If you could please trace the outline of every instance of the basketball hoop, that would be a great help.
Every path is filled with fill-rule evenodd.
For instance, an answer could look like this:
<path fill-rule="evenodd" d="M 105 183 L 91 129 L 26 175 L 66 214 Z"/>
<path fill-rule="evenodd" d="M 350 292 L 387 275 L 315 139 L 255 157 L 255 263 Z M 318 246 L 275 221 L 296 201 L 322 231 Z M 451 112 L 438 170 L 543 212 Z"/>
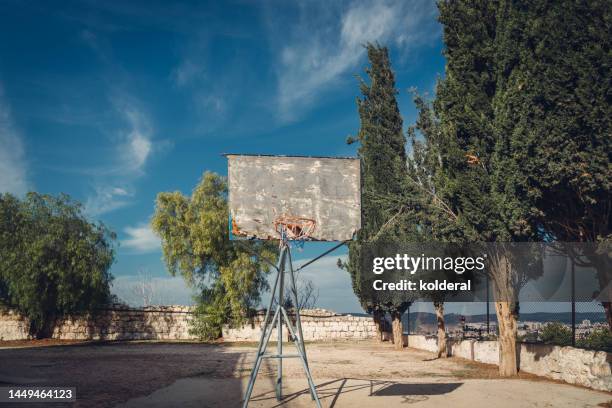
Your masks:
<path fill-rule="evenodd" d="M 277 240 L 279 236 L 285 240 L 301 242 L 313 241 L 341 242 L 353 239 L 354 235 L 361 228 L 360 161 L 355 158 L 243 155 L 229 154 L 228 159 L 228 198 L 231 239 Z"/>
<path fill-rule="evenodd" d="M 277 401 L 283 401 L 283 358 L 298 357 L 302 362 L 311 396 L 317 407 L 322 408 L 308 364 L 299 308 L 293 309 L 294 316 L 290 317 L 285 305 L 285 289 L 289 289 L 288 293 L 295 305 L 299 304 L 295 272 L 323 257 L 352 239 L 361 226 L 360 161 L 355 158 L 247 155 L 228 154 L 228 194 L 230 239 L 279 240 L 278 264 L 268 261 L 277 270 L 276 279 L 272 286 L 270 300 L 262 325 L 258 349 L 245 394 L 242 407 L 247 408 L 251 397 L 259 370 L 264 359 L 274 359 L 278 361 L 275 389 Z M 302 247 L 306 241 L 340 242 L 339 244 L 293 270 L 291 247 Z M 297 354 L 283 354 L 283 325 L 287 329 L 296 348 Z M 266 353 L 274 328 L 277 336 L 276 353 Z M 289 279 L 289 288 L 285 288 L 285 274 Z M 255 256 L 260 257 L 258 253 L 245 246 Z"/>
<path fill-rule="evenodd" d="M 309 240 L 316 227 L 316 220 L 307 218 L 285 215 L 281 215 L 274 220 L 274 227 L 277 233 L 283 238 L 290 240 Z"/>

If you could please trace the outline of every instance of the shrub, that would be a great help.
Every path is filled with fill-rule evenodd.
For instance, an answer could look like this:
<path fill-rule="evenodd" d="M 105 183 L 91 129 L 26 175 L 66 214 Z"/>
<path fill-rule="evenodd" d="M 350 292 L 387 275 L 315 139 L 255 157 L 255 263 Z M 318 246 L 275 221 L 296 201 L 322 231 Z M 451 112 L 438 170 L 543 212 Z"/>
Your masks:
<path fill-rule="evenodd" d="M 50 196 L 31 192 L 22 200 L 10 194 L 0 194 L 0 302 L 17 310 L 31 320 L 30 333 L 36 337 L 44 337 L 50 335 L 57 318 L 67 313 L 90 311 L 109 301 L 112 276 L 109 271 L 114 259 L 113 241 L 116 237 L 103 224 L 90 222 L 83 214 L 81 205 L 66 195 Z"/>
<path fill-rule="evenodd" d="M 572 344 L 572 330 L 561 323 L 557 322 L 552 323 L 547 323 L 544 327 L 540 335 L 540 339 L 546 344 L 552 344 L 562 346 L 567 346 Z"/>

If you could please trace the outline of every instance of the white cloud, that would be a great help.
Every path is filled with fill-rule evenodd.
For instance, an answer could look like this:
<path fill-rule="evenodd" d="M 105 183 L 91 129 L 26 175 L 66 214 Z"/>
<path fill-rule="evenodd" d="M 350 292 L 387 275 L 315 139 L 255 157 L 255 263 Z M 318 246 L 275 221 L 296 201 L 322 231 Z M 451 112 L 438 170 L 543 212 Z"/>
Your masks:
<path fill-rule="evenodd" d="M 114 195 L 121 196 L 125 196 L 129 195 L 128 191 L 125 190 L 125 189 L 118 187 L 114 187 L 111 191 Z"/>
<path fill-rule="evenodd" d="M 129 125 L 129 131 L 126 132 L 126 140 L 123 144 L 119 146 L 120 153 L 123 160 L 123 167 L 125 172 L 142 171 L 145 164 L 153 149 L 153 145 L 151 140 L 152 128 L 147 117 L 140 111 L 130 106 L 121 107 L 121 112 Z"/>
<path fill-rule="evenodd" d="M 299 21 L 290 25 L 287 33 L 281 35 L 273 28 L 272 36 L 281 42 L 279 55 L 280 67 L 278 74 L 278 105 L 281 119 L 287 121 L 294 119 L 295 113 L 306 107 L 324 90 L 339 85 L 342 78 L 349 79 L 359 71 L 358 66 L 365 53 L 364 44 L 368 42 L 379 42 L 383 44 L 397 46 L 403 54 L 438 37 L 440 30 L 435 18 L 436 12 L 435 3 L 428 0 L 398 1 L 382 1 L 355 1 L 338 10 L 333 10 L 327 2 L 320 3 L 320 10 L 313 11 L 315 4 L 309 2 L 307 7 L 302 7 Z"/>
<path fill-rule="evenodd" d="M 85 205 L 86 212 L 91 216 L 96 216 L 124 207 L 130 204 L 130 198 L 134 195 L 128 191 L 126 187 L 120 187 L 103 185 L 99 185 L 94 188 L 95 192 L 87 198 Z"/>
<path fill-rule="evenodd" d="M 8 103 L 6 102 L 1 84 L 0 85 L 0 193 L 5 192 L 9 192 L 18 195 L 23 195 L 28 191 L 27 170 L 24 145 L 19 134 L 15 128 Z"/>
<path fill-rule="evenodd" d="M 134 195 L 134 181 L 144 175 L 147 162 L 155 150 L 155 146 L 152 137 L 154 130 L 148 117 L 142 109 L 138 108 L 138 104 L 129 97 L 123 95 L 113 100 L 116 110 L 125 122 L 125 127 L 119 130 L 116 138 L 115 157 L 107 168 L 99 170 L 94 182 L 94 191 L 87 199 L 85 207 L 88 214 L 92 216 L 98 216 L 129 205 Z"/>
<path fill-rule="evenodd" d="M 122 245 L 127 248 L 132 249 L 139 253 L 152 252 L 159 250 L 161 246 L 160 238 L 154 233 L 148 224 L 142 224 L 133 228 L 129 226 L 123 229 L 128 238 L 122 240 Z"/>

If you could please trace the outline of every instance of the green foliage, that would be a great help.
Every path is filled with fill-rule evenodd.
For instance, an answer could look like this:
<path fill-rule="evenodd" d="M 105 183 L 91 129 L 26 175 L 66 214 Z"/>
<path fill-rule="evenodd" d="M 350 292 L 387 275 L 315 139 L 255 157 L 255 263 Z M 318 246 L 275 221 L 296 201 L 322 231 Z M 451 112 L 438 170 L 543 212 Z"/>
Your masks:
<path fill-rule="evenodd" d="M 56 318 L 67 313 L 90 311 L 110 300 L 110 270 L 114 258 L 112 243 L 116 236 L 103 225 L 91 223 L 83 216 L 81 205 L 65 195 L 55 196 L 30 193 L 22 200 L 8 194 L 0 194 L 0 301 L 18 310 L 31 319 L 31 332 L 38 337 L 49 335 Z"/>
<path fill-rule="evenodd" d="M 486 1 L 448 2 L 439 2 L 441 21 L 444 27 L 445 55 L 447 59 L 446 77 L 438 83 L 436 100 L 433 105 L 438 124 L 439 133 L 433 139 L 425 135 L 427 141 L 432 143 L 440 161 L 438 191 L 441 200 L 449 206 L 463 235 L 472 241 L 521 241 L 533 239 L 537 232 L 532 226 L 525 209 L 530 203 L 521 192 L 512 171 L 505 162 L 500 150 L 510 142 L 510 135 L 498 124 L 506 119 L 497 98 L 504 92 L 504 78 L 508 73 L 499 67 L 500 61 L 508 49 L 500 46 L 499 31 L 504 29 L 504 21 L 499 20 L 499 3 Z"/>
<path fill-rule="evenodd" d="M 540 340 L 546 344 L 550 344 L 562 346 L 567 346 L 572 344 L 572 331 L 570 328 L 559 322 L 551 322 L 553 323 L 548 323 L 544 326 L 540 335 Z"/>
<path fill-rule="evenodd" d="M 223 325 L 228 323 L 227 314 L 226 315 L 227 305 L 223 296 L 212 293 L 200 296 L 196 298 L 197 303 L 194 312 L 194 318 L 191 322 L 189 333 L 196 336 L 202 340 L 210 341 L 217 339 L 222 336 L 221 329 Z M 229 323 L 237 323 L 230 321 Z"/>
<path fill-rule="evenodd" d="M 243 247 L 229 240 L 227 193 L 227 183 L 223 177 L 206 171 L 189 198 L 178 192 L 159 193 L 156 200 L 156 209 L 151 222 L 153 230 L 161 237 L 164 260 L 170 273 L 174 276 L 178 273 L 183 276 L 188 284 L 201 288 L 201 294 L 197 297 L 198 305 L 193 330 L 202 338 L 207 339 L 219 337 L 221 325 L 226 323 L 235 324 L 241 322 L 248 311 L 259 304 L 261 292 L 268 288 L 266 275 L 269 271 L 268 264 L 255 257 Z M 277 255 L 274 245 L 266 242 L 245 242 L 252 251 L 267 259 L 275 259 Z"/>
<path fill-rule="evenodd" d="M 539 336 L 539 340 L 547 344 L 563 346 L 570 346 L 572 343 L 572 330 L 564 324 L 557 322 L 548 323 L 544 326 L 542 331 Z M 577 339 L 576 346 L 580 348 L 609 352 L 612 351 L 612 332 L 606 328 L 598 328 L 595 329 L 583 338 Z"/>
<path fill-rule="evenodd" d="M 503 74 L 503 91 L 496 102 L 496 109 L 505 116 L 500 123 L 500 130 L 512 136 L 502 152 L 521 186 L 521 192 L 533 203 L 532 214 L 541 226 L 555 239 L 563 241 L 585 241 L 596 242 L 610 237 L 612 224 L 612 168 L 610 162 L 612 147 L 610 128 L 612 117 L 611 88 L 612 76 L 611 72 L 612 40 L 610 25 L 612 17 L 612 3 L 604 0 L 581 2 L 566 0 L 552 2 L 539 0 L 520 7 L 507 6 L 500 9 L 500 16 L 508 22 L 498 35 L 505 54 L 500 54 L 499 69 Z"/>
<path fill-rule="evenodd" d="M 508 142 L 497 150 L 500 160 L 511 176 L 511 183 L 500 181 L 499 188 L 509 190 L 524 198 L 522 212 L 527 213 L 539 230 L 544 231 L 550 239 L 573 242 L 600 242 L 602 251 L 608 251 L 612 238 L 612 178 L 610 125 L 612 120 L 611 74 L 612 38 L 610 23 L 612 16 L 612 2 L 599 0 L 580 2 L 565 0 L 553 2 L 539 0 L 519 7 L 511 3 L 499 9 L 499 19 L 505 22 L 502 29 L 498 30 L 499 48 L 505 52 L 499 54 L 500 84 L 503 88 L 495 102 L 495 108 L 500 114 L 498 123 L 500 131 L 510 135 Z M 610 262 L 601 262 L 602 257 L 585 256 L 597 270 L 601 290 L 610 287 Z M 612 329 L 612 303 L 604 301 L 608 322 Z M 610 299 L 612 293 L 609 289 L 601 298 Z"/>
<path fill-rule="evenodd" d="M 601 351 L 612 352 L 612 333 L 609 329 L 603 328 L 592 330 L 592 332 L 584 338 L 577 341 L 577 346 L 583 348 Z"/>
<path fill-rule="evenodd" d="M 397 236 L 402 233 L 400 222 L 392 222 L 402 211 L 402 199 L 406 173 L 405 139 L 402 128 L 403 123 L 396 99 L 395 77 L 391 67 L 387 48 L 372 44 L 367 44 L 367 52 L 370 65 L 366 70 L 369 81 L 360 79 L 360 88 L 363 97 L 356 99 L 360 118 L 360 129 L 356 138 L 349 138 L 348 143 L 359 142 L 358 154 L 362 164 L 362 227 L 355 242 L 349 244 L 349 260 L 344 266 L 350 273 L 355 293 L 366 311 L 370 312 L 380 308 L 392 312 L 403 312 L 409 304 L 403 301 L 393 302 L 381 305 L 369 296 L 361 292 L 362 274 L 370 271 L 361 271 L 360 258 L 361 245 L 366 242 Z"/>
<path fill-rule="evenodd" d="M 480 242 L 517 242 L 549 239 L 548 233 L 542 226 L 535 209 L 536 199 L 527 180 L 538 171 L 538 165 L 527 165 L 517 160 L 519 149 L 525 149 L 522 157 L 533 159 L 535 163 L 549 159 L 545 156 L 533 157 L 534 152 L 524 147 L 537 137 L 533 134 L 527 135 L 511 128 L 532 113 L 528 105 L 519 111 L 512 103 L 512 96 L 521 91 L 523 84 L 514 82 L 521 69 L 519 56 L 524 45 L 520 41 L 530 21 L 524 11 L 533 7 L 535 3 L 492 2 L 479 0 L 461 2 L 445 1 L 439 2 L 440 20 L 444 28 L 445 56 L 447 61 L 445 77 L 438 82 L 435 101 L 431 104 L 416 95 L 415 101 L 419 114 L 416 124 L 410 130 L 413 146 L 413 154 L 409 164 L 411 182 L 425 192 L 419 223 L 431 236 L 441 240 Z M 525 271 L 519 271 L 510 252 L 501 249 L 491 254 L 492 267 L 490 271 L 496 293 L 511 300 L 525 278 Z M 516 305 L 511 308 L 516 312 Z"/>
<path fill-rule="evenodd" d="M 408 159 L 408 176 L 406 182 L 408 186 L 413 192 L 411 196 L 415 204 L 409 207 L 415 224 L 418 225 L 415 241 L 461 242 L 465 240 L 464 233 L 457 221 L 458 217 L 450 203 L 445 201 L 449 197 L 444 194 L 445 188 L 453 181 L 445 174 L 442 164 L 440 150 L 440 124 L 430 103 L 415 92 L 414 101 L 419 113 L 415 124 L 409 127 L 408 134 L 412 149 L 412 153 Z"/>

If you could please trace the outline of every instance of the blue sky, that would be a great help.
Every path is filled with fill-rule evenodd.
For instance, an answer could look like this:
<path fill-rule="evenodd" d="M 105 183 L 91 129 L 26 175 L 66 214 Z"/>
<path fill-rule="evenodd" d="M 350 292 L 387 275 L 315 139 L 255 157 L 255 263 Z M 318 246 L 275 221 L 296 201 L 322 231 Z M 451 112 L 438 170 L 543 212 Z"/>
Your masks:
<path fill-rule="evenodd" d="M 390 48 L 405 125 L 413 121 L 415 114 L 408 88 L 431 93 L 437 77 L 443 73 L 442 40 L 434 1 L 413 1 L 261 2 L 176 3 L 162 2 L 65 2 L 61 3 L 4 1 L 0 5 L 0 190 L 22 195 L 29 190 L 55 194 L 63 191 L 84 204 L 89 217 L 101 220 L 118 234 L 120 244 L 112 271 L 116 278 L 115 288 L 123 298 L 131 297 L 129 287 L 140 269 L 148 271 L 159 285 L 159 295 L 165 303 L 189 303 L 189 295 L 181 280 L 169 279 L 160 256 L 159 241 L 147 227 L 157 192 L 179 190 L 188 195 L 206 169 L 226 174 L 225 152 L 313 155 L 355 155 L 355 147 L 345 145 L 346 136 L 357 133 L 359 123 L 355 101 L 358 94 L 357 74 L 362 74 L 367 61 L 362 44 L 375 40 Z M 359 311 L 346 273 L 334 268 L 336 255 L 314 265 L 308 275 L 320 289 L 319 305 L 341 311 Z M 326 246 L 317 243 L 295 255 L 299 260 L 311 257 Z"/>

